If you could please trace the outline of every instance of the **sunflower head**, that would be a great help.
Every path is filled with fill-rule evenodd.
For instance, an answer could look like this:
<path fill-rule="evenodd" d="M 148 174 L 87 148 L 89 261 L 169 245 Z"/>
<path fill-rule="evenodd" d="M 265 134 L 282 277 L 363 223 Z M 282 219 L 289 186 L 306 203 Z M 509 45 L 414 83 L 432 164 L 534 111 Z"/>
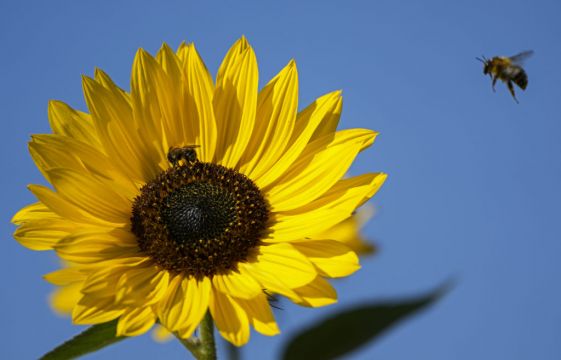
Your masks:
<path fill-rule="evenodd" d="M 168 153 L 168 159 L 175 165 L 142 187 L 133 204 L 131 221 L 132 231 L 136 236 L 140 249 L 151 257 L 159 266 L 173 273 L 202 278 L 237 270 L 237 264 L 246 260 L 251 252 L 266 235 L 269 216 L 269 206 L 259 189 L 250 179 L 235 170 L 211 163 L 202 163 L 198 161 L 192 147 L 174 148 Z M 184 160 L 185 164 L 179 165 L 179 160 Z"/>
<path fill-rule="evenodd" d="M 119 88 L 103 71 L 97 69 L 94 78 L 84 77 L 83 86 L 88 112 L 81 112 L 57 100 L 49 104 L 49 118 L 53 133 L 33 136 L 29 146 L 34 161 L 52 187 L 33 185 L 29 188 L 39 201 L 20 210 L 12 220 L 19 226 L 14 235 L 25 246 L 35 250 L 54 250 L 60 258 L 73 264 L 44 276 L 55 285 L 72 288 L 79 298 L 66 304 L 76 324 L 95 324 L 118 319 L 117 335 L 135 336 L 146 332 L 157 321 L 180 337 L 188 338 L 209 311 L 221 335 L 238 346 L 248 342 L 250 325 L 265 336 L 279 333 L 266 294 L 282 295 L 299 304 L 314 307 L 335 303 L 337 294 L 325 279 L 348 276 L 359 268 L 357 255 L 340 241 L 332 238 L 326 230 L 349 219 L 357 207 L 374 195 L 387 176 L 378 172 L 343 178 L 357 154 L 373 143 L 376 133 L 365 129 L 337 130 L 342 104 L 340 91 L 325 94 L 298 113 L 298 77 L 293 60 L 259 92 L 256 56 L 244 37 L 229 50 L 214 81 L 193 45 L 182 44 L 176 52 L 164 44 L 155 57 L 140 49 L 134 59 L 130 91 Z"/>

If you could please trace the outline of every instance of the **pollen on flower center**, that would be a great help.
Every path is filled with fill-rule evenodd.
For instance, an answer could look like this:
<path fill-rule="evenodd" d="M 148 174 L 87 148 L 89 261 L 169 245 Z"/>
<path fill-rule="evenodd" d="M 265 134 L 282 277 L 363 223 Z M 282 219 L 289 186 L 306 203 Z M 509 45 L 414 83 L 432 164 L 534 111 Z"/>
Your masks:
<path fill-rule="evenodd" d="M 140 195 L 134 201 L 132 215 L 132 231 L 136 235 L 140 249 L 162 267 L 173 272 L 197 277 L 210 276 L 235 269 L 238 263 L 246 260 L 251 250 L 258 246 L 266 231 L 269 215 L 268 204 L 255 184 L 243 174 L 216 164 L 199 162 L 195 159 L 185 158 L 181 165 L 176 158 L 170 157 L 173 166 L 142 187 Z"/>

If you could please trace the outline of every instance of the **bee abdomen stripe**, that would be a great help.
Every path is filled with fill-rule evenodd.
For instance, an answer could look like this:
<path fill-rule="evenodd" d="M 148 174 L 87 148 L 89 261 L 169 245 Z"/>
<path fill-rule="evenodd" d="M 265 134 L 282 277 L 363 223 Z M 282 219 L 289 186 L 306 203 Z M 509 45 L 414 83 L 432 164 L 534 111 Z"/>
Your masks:
<path fill-rule="evenodd" d="M 524 90 L 526 88 L 528 81 L 527 76 L 524 71 L 521 71 L 513 77 L 513 82 L 515 82 L 520 88 Z"/>

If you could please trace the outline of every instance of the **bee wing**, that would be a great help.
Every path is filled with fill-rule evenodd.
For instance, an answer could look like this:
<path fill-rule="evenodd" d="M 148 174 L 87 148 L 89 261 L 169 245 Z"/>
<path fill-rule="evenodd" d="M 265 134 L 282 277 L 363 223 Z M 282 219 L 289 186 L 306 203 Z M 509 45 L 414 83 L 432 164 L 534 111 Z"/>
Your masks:
<path fill-rule="evenodd" d="M 509 58 L 513 63 L 517 64 L 521 64 L 528 58 L 533 55 L 534 51 L 532 50 L 527 50 L 529 51 L 524 51 Z"/>

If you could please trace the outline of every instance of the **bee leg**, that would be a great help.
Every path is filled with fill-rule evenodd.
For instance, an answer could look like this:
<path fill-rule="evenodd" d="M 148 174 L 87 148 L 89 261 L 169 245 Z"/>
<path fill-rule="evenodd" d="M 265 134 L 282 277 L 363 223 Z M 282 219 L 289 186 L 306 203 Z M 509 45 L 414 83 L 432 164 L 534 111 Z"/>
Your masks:
<path fill-rule="evenodd" d="M 515 93 L 512 81 L 508 81 L 507 84 L 509 90 L 512 96 L 516 103 L 519 103 L 515 95 Z"/>
<path fill-rule="evenodd" d="M 495 85 L 496 87 L 496 83 L 498 79 L 498 76 L 494 76 L 492 82 L 492 88 L 493 92 L 496 92 Z"/>

